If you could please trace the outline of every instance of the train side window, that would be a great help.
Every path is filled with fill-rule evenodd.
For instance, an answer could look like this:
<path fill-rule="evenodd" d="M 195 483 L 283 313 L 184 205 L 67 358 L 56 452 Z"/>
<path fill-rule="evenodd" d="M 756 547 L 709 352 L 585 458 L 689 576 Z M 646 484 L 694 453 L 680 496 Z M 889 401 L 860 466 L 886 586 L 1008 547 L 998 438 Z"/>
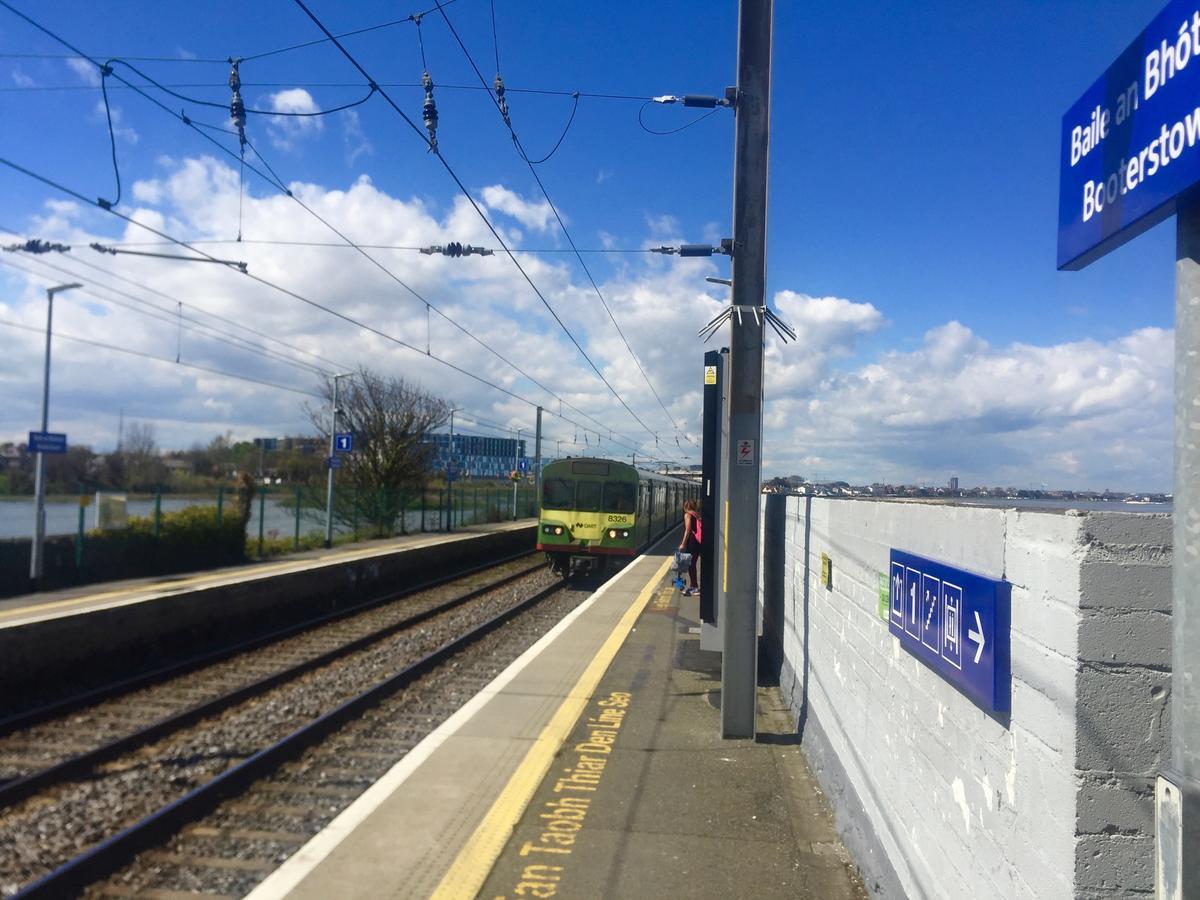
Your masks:
<path fill-rule="evenodd" d="M 549 478 L 544 481 L 543 488 L 543 508 L 548 509 L 564 510 L 574 508 L 575 488 L 574 482 L 570 479 L 562 478 Z"/>
<path fill-rule="evenodd" d="M 634 483 L 630 482 L 609 481 L 604 484 L 603 495 L 603 508 L 605 512 L 614 513 L 631 513 L 635 512 L 636 496 Z"/>
<path fill-rule="evenodd" d="M 575 508 L 580 511 L 597 512 L 601 510 L 602 483 L 593 481 L 581 481 L 577 483 L 576 496 L 576 503 Z"/>

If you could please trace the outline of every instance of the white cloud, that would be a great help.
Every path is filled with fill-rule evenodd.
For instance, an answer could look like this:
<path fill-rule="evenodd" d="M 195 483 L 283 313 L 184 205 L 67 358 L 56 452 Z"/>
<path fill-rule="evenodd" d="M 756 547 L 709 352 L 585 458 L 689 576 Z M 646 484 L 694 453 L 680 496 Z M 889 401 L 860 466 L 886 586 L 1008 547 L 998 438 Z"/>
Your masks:
<path fill-rule="evenodd" d="M 97 66 L 87 60 L 77 57 L 71 57 L 66 60 L 67 65 L 84 83 L 95 86 L 100 86 L 100 75 Z"/>
<path fill-rule="evenodd" d="M 269 106 L 275 113 L 289 113 L 302 115 L 280 116 L 271 116 L 269 123 L 269 131 L 273 145 L 282 150 L 293 150 L 298 141 L 321 134 L 325 125 L 320 116 L 305 115 L 320 112 L 320 108 L 308 91 L 301 88 L 291 88 L 271 94 L 268 98 Z"/>
<path fill-rule="evenodd" d="M 531 202 L 524 199 L 514 192 L 500 185 L 484 187 L 482 191 L 483 202 L 491 209 L 505 214 L 515 219 L 526 227 L 542 233 L 549 231 L 556 224 L 553 218 L 553 212 L 548 201 Z"/>
<path fill-rule="evenodd" d="M 861 481 L 929 479 L 940 483 L 957 473 L 963 482 L 1014 485 L 1043 481 L 1055 486 L 1165 487 L 1169 482 L 1173 333 L 1149 327 L 1105 343 L 1089 340 L 1046 346 L 1021 343 L 995 349 L 957 321 L 927 331 L 922 347 L 911 352 L 885 352 L 878 360 L 849 373 L 833 373 L 815 389 L 784 396 L 771 414 L 793 451 L 778 454 L 778 461 L 815 451 L 842 477 Z"/>
<path fill-rule="evenodd" d="M 124 123 L 123 109 L 110 102 L 107 114 L 103 100 L 97 100 L 93 110 L 93 119 L 108 127 L 109 116 L 111 118 L 112 130 L 117 139 L 130 144 L 138 144 L 139 136 L 137 131 Z"/>
<path fill-rule="evenodd" d="M 800 335 L 796 344 L 767 343 L 764 449 L 765 474 L 817 474 L 863 482 L 961 479 L 973 483 L 1152 489 L 1170 484 L 1172 333 L 1148 327 L 1113 340 L 995 346 L 957 321 L 933 327 L 916 349 L 862 356 L 890 335 L 885 309 L 865 301 L 780 290 L 772 304 Z M 87 261 L 325 357 L 327 367 L 365 365 L 417 381 L 475 415 L 529 429 L 534 419 L 531 407 L 438 364 L 423 353 L 427 339 L 434 354 L 545 407 L 545 446 L 584 451 L 584 431 L 557 419 L 558 402 L 435 311 L 427 328 L 424 303 L 350 249 L 257 245 L 253 240 L 337 240 L 287 197 L 246 192 L 242 226 L 247 243 L 205 247 L 219 257 L 247 261 L 250 271 L 413 345 L 410 351 L 223 268 L 136 257 L 89 257 Z M 62 342 L 55 345 L 53 423 L 76 441 L 111 444 L 118 414 L 156 421 L 164 446 L 187 446 L 230 428 L 239 437 L 304 431 L 303 397 Z M 637 442 L 639 456 L 653 456 L 655 444 L 596 378 L 522 278 L 503 256 L 454 260 L 396 251 L 371 251 L 398 278 L 566 401 Z M 723 345 L 724 333 L 702 346 L 695 331 L 728 303 L 727 288 L 706 284 L 703 276 L 721 271 L 714 260 L 615 256 L 611 273 L 595 272 L 614 317 L 673 419 L 699 443 L 702 351 Z M 364 177 L 341 187 L 296 182 L 288 186 L 319 213 L 358 241 L 409 246 L 455 241 L 490 246 L 494 240 L 464 197 L 444 206 L 391 196 Z M 660 453 L 676 455 L 670 424 L 585 278 L 559 257 L 525 256 L 521 261 L 563 321 L 618 392 L 657 433 Z M 132 217 L 184 238 L 231 239 L 238 231 L 237 170 L 211 158 L 162 161 L 161 177 L 134 182 Z M 179 329 L 74 291 L 55 306 L 55 330 L 174 358 Z M 17 438 L 37 415 L 41 346 L 38 334 L 3 330 L 7 359 L 0 381 L 8 406 L 0 439 Z M 306 389 L 316 387 L 315 377 L 254 352 L 246 352 L 184 331 L 182 359 Z M 30 233 L 79 245 L 149 238 L 134 226 L 114 234 L 111 221 L 74 203 L 56 200 L 28 224 Z M 0 268 L 6 319 L 44 326 L 44 284 L 64 273 L 34 279 Z M 629 454 L 610 443 L 606 429 L 564 406 L 563 414 L 585 424 L 589 452 L 602 430 L 601 453 Z M 501 184 L 488 200 L 525 212 L 529 204 Z M 647 228 L 656 242 L 680 224 L 661 217 Z M 177 311 L 171 301 L 112 282 L 164 308 L 169 320 Z M 112 280 L 80 269 L 78 279 L 92 286 Z M 537 214 L 518 222 L 536 231 Z"/>
<path fill-rule="evenodd" d="M 11 78 L 14 84 L 19 87 L 26 88 L 33 87 L 37 84 L 35 80 L 20 69 L 16 68 L 11 71 Z"/>
<path fill-rule="evenodd" d="M 343 143 L 345 150 L 345 157 L 347 165 L 353 167 L 360 157 L 373 155 L 374 149 L 372 144 L 366 137 L 362 129 L 360 118 L 355 109 L 344 110 L 341 115 Z"/>

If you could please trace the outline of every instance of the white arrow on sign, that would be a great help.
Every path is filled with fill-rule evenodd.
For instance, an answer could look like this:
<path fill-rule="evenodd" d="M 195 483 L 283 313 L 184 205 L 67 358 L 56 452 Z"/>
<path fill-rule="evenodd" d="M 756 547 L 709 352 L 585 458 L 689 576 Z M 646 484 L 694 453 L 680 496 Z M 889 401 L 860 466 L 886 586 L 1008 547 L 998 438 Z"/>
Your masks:
<path fill-rule="evenodd" d="M 978 643 L 973 663 L 978 664 L 986 642 L 982 627 L 981 619 L 977 609 L 974 613 L 976 624 L 976 629 L 969 629 L 967 635 L 969 639 Z"/>

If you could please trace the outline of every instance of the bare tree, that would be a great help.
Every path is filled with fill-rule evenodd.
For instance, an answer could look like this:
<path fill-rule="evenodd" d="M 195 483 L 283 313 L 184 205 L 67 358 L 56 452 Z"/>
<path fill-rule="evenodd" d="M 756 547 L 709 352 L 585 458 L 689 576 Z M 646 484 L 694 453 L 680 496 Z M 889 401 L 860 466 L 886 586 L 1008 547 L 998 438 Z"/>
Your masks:
<path fill-rule="evenodd" d="M 450 406 L 447 402 L 398 377 L 385 377 L 362 366 L 354 378 L 343 379 L 339 387 L 338 429 L 354 433 L 355 451 L 344 456 L 339 482 L 352 484 L 356 490 L 363 517 L 381 535 L 391 534 L 401 513 L 404 496 L 410 497 L 423 486 L 429 473 L 433 451 L 425 442 L 427 434 L 448 420 Z M 332 403 L 333 383 L 331 379 L 324 384 L 325 407 L 308 410 L 312 422 L 327 441 L 330 433 L 329 407 Z M 336 516 L 345 523 L 355 515 L 345 491 L 341 491 Z"/>
<path fill-rule="evenodd" d="M 126 430 L 121 453 L 123 457 L 126 486 L 131 489 L 150 489 L 163 481 L 167 474 L 157 446 L 155 427 L 152 423 L 131 422 Z"/>

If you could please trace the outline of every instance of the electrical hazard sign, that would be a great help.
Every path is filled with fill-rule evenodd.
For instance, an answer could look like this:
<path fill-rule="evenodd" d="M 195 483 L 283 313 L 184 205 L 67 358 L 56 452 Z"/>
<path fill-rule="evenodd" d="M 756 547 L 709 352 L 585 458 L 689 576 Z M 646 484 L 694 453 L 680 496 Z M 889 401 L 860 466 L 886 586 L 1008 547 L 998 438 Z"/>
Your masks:
<path fill-rule="evenodd" d="M 704 385 L 717 385 L 717 366 L 704 366 Z"/>
<path fill-rule="evenodd" d="M 740 466 L 750 466 L 755 464 L 755 440 L 738 440 L 737 463 Z"/>

